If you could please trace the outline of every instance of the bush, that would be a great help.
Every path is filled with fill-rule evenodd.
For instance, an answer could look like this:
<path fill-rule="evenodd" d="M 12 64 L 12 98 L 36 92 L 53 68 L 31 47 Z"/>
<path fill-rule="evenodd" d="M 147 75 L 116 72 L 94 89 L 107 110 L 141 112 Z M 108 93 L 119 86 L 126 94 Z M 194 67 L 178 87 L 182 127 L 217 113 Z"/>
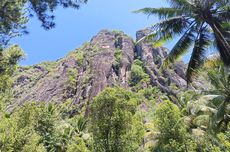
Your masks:
<path fill-rule="evenodd" d="M 115 60 L 112 66 L 113 66 L 114 72 L 115 70 L 116 75 L 120 75 L 119 74 L 120 71 L 119 71 L 121 67 L 122 52 L 122 50 L 118 49 L 116 49 L 114 54 L 115 58 Z"/>
<path fill-rule="evenodd" d="M 68 68 L 67 74 L 68 78 L 68 82 L 67 82 L 69 87 L 71 88 L 75 88 L 77 84 L 78 70 L 74 68 L 70 68 L 69 70 Z"/>
<path fill-rule="evenodd" d="M 135 60 L 134 63 L 131 68 L 131 74 L 130 79 L 129 81 L 131 86 L 134 86 L 141 82 L 141 81 L 149 83 L 150 80 L 148 75 L 145 72 L 142 66 L 142 62 L 139 60 Z"/>
<path fill-rule="evenodd" d="M 82 139 L 79 137 L 75 137 L 75 139 L 71 142 L 68 144 L 67 148 L 67 152 L 89 152 L 89 151 L 86 146 L 83 140 L 84 139 Z"/>

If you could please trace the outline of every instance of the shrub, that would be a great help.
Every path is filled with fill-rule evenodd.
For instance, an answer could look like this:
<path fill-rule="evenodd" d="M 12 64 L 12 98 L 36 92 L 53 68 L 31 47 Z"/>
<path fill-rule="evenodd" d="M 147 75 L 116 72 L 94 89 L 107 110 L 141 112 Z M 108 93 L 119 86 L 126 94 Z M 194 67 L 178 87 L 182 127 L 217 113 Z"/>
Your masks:
<path fill-rule="evenodd" d="M 130 79 L 129 81 L 131 86 L 134 86 L 141 82 L 144 82 L 149 83 L 150 80 L 148 75 L 145 72 L 143 68 L 142 62 L 139 60 L 135 60 L 131 68 L 131 72 Z"/>

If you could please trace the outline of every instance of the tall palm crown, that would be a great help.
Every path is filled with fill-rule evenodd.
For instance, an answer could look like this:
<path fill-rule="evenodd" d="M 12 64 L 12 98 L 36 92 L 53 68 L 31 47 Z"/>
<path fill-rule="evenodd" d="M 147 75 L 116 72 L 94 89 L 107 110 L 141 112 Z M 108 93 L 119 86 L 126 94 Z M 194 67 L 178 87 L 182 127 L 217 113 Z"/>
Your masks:
<path fill-rule="evenodd" d="M 147 8 L 141 9 L 135 12 L 140 12 L 149 15 L 157 15 L 162 21 L 156 24 L 151 27 L 152 33 L 146 37 L 151 39 L 156 46 L 172 39 L 176 36 L 180 36 L 180 38 L 171 51 L 165 61 L 164 65 L 168 65 L 169 63 L 173 62 L 181 56 L 192 48 L 193 48 L 192 54 L 188 65 L 187 74 L 187 83 L 191 82 L 191 78 L 195 71 L 199 67 L 204 63 L 208 48 L 214 48 L 212 46 L 219 51 L 221 58 L 226 66 L 230 66 L 230 4 L 230 0 L 167 0 L 171 7 L 155 8 Z"/>

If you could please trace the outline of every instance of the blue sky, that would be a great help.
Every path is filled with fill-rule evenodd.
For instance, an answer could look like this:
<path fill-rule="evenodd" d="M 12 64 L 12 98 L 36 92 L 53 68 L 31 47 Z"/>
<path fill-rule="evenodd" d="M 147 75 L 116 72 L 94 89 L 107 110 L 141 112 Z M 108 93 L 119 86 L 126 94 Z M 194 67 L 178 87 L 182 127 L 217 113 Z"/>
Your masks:
<path fill-rule="evenodd" d="M 89 41 L 94 35 L 102 29 L 114 29 L 123 31 L 134 38 L 135 38 L 135 32 L 156 22 L 157 22 L 157 18 L 153 17 L 148 17 L 145 15 L 132 13 L 132 11 L 145 7 L 161 7 L 166 6 L 163 0 L 89 0 L 88 4 L 82 6 L 80 10 L 66 9 L 60 8 L 55 11 L 56 19 L 56 28 L 49 31 L 45 31 L 41 26 L 40 22 L 35 18 L 31 19 L 28 25 L 29 35 L 25 35 L 21 37 L 13 39 L 11 43 L 15 43 L 20 45 L 23 49 L 27 55 L 26 60 L 22 61 L 20 65 L 30 65 L 38 63 L 44 61 L 52 61 L 60 58 L 67 54 L 70 51 L 80 46 L 85 42 Z"/>

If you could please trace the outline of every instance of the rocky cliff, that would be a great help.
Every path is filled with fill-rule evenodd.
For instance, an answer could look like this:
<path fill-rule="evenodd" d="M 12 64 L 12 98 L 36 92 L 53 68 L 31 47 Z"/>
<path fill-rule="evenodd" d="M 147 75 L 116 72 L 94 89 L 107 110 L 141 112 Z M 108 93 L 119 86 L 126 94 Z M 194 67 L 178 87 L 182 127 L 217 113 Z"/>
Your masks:
<path fill-rule="evenodd" d="M 168 50 L 163 47 L 153 48 L 151 44 L 145 41 L 136 44 L 134 40 L 122 32 L 114 31 L 102 30 L 87 43 L 86 43 L 81 47 L 71 52 L 65 57 L 59 60 L 52 62 L 45 62 L 32 66 L 24 67 L 20 67 L 14 77 L 15 81 L 13 89 L 15 94 L 14 99 L 14 104 L 22 104 L 29 101 L 34 101 L 38 102 L 42 101 L 49 102 L 64 102 L 71 99 L 71 103 L 82 107 L 106 87 L 111 86 L 121 86 L 128 89 L 133 89 L 134 84 L 131 83 L 132 71 L 132 67 L 136 61 L 141 62 L 141 67 L 150 81 L 145 83 L 141 83 L 142 87 L 155 86 L 168 95 L 176 97 L 176 94 L 182 89 L 186 88 L 185 73 L 185 65 L 182 61 L 178 62 L 171 67 L 163 70 L 160 68 L 163 61 L 167 55 Z M 137 32 L 136 37 L 137 41 L 147 34 L 148 34 L 148 30 L 142 30 Z"/>

